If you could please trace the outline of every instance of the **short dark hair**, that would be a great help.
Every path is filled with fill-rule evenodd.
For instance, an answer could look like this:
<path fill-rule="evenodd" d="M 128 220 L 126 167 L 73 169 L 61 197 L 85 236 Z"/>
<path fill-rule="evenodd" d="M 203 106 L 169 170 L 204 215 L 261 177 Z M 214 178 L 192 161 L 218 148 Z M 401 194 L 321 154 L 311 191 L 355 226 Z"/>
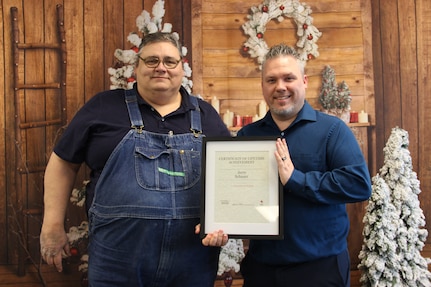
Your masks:
<path fill-rule="evenodd" d="M 296 59 L 300 68 L 302 74 L 304 75 L 305 63 L 300 59 L 300 55 L 296 50 L 296 49 L 283 43 L 281 43 L 276 45 L 272 46 L 266 54 L 263 61 L 262 66 L 263 67 L 266 61 L 280 56 L 290 56 Z"/>
<path fill-rule="evenodd" d="M 167 42 L 173 44 L 178 50 L 181 57 L 182 53 L 182 48 L 178 38 L 178 34 L 174 33 L 156 32 L 155 33 L 151 33 L 144 36 L 139 47 L 139 55 L 141 52 L 142 48 L 149 44 L 161 42 Z"/>

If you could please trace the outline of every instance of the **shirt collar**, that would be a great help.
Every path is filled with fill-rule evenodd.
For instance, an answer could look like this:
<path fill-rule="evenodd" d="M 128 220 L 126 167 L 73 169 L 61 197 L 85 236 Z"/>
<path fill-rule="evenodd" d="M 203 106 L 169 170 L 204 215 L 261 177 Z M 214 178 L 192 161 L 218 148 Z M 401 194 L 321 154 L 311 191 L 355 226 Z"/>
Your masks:
<path fill-rule="evenodd" d="M 296 118 L 292 123 L 290 126 L 292 126 L 296 124 L 301 121 L 309 121 L 314 122 L 317 120 L 316 117 L 316 112 L 306 100 L 305 99 L 303 107 L 301 109 L 298 113 Z M 276 125 L 272 117 L 270 112 L 268 112 L 262 120 L 262 124 L 264 124 L 276 126 Z"/>
<path fill-rule="evenodd" d="M 188 96 L 189 94 L 186 89 L 182 86 L 180 88 L 180 92 L 182 99 L 180 108 L 177 111 L 185 112 L 190 110 L 194 109 L 194 107 L 190 100 Z M 137 100 L 139 105 L 149 105 L 139 94 L 137 90 L 137 84 L 135 83 L 133 87 L 134 90 L 137 96 Z"/>

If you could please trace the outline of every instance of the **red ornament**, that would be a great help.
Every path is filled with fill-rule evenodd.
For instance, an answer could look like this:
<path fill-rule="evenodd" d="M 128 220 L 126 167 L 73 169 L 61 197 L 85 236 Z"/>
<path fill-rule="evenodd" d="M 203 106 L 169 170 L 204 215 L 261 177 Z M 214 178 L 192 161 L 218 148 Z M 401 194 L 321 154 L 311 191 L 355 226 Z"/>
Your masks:
<path fill-rule="evenodd" d="M 233 278 L 231 274 L 229 273 L 231 272 L 225 272 L 224 275 L 223 281 L 226 287 L 228 287 L 232 286 L 233 282 Z"/>
<path fill-rule="evenodd" d="M 242 47 L 244 48 L 242 48 L 244 52 L 248 52 L 249 51 L 249 47 L 245 46 Z"/>
<path fill-rule="evenodd" d="M 136 53 L 140 52 L 139 51 L 139 48 L 135 46 L 134 45 L 131 49 Z"/>
<path fill-rule="evenodd" d="M 79 255 L 79 251 L 78 248 L 74 247 L 72 247 L 71 246 L 70 251 L 71 256 L 77 256 Z"/>
<path fill-rule="evenodd" d="M 257 36 L 257 38 L 261 39 L 262 37 L 263 39 L 263 33 L 258 33 Z"/>
<path fill-rule="evenodd" d="M 313 55 L 312 54 L 308 54 L 307 58 L 309 59 L 309 60 L 313 58 Z"/>
<path fill-rule="evenodd" d="M 266 13 L 267 11 L 268 13 L 268 6 L 264 5 L 262 8 L 262 11 Z"/>
<path fill-rule="evenodd" d="M 126 81 L 130 83 L 135 81 L 135 78 L 134 77 L 130 77 L 127 79 L 128 80 Z"/>
<path fill-rule="evenodd" d="M 305 31 L 308 27 L 308 25 L 307 24 L 303 24 L 303 28 Z"/>
<path fill-rule="evenodd" d="M 283 11 L 285 8 L 282 4 L 279 8 L 279 9 Z"/>
<path fill-rule="evenodd" d="M 313 39 L 313 35 L 311 34 L 309 34 L 307 38 L 308 40 L 312 40 Z"/>

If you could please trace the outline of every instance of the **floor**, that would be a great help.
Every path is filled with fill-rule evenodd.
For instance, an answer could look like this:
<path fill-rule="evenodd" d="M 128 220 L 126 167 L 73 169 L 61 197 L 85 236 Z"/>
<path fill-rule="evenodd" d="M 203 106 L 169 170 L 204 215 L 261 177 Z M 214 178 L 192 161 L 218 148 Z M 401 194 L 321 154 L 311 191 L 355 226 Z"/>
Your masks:
<path fill-rule="evenodd" d="M 41 273 L 43 276 L 45 284 L 42 283 L 42 280 L 38 273 L 36 268 L 28 265 L 26 275 L 21 277 L 17 276 L 17 270 L 16 266 L 8 265 L 0 265 L 0 286 L 5 287 L 40 287 L 38 286 L 47 287 L 81 287 L 80 283 L 81 273 L 77 270 L 77 266 L 71 265 L 66 267 L 64 273 L 58 273 L 52 268 L 44 264 L 41 268 Z M 359 287 L 360 271 L 351 271 L 351 287 Z M 422 253 L 424 257 L 431 258 L 431 245 L 426 245 Z M 242 278 L 234 278 L 231 287 L 238 287 L 242 286 Z M 223 280 L 217 280 L 214 287 L 225 287 Z"/>

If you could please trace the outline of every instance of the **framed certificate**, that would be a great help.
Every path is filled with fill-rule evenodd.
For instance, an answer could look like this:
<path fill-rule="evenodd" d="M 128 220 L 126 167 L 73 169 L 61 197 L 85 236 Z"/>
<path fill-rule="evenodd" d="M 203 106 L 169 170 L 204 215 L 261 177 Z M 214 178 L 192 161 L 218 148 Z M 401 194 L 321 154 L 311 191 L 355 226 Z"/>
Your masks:
<path fill-rule="evenodd" d="M 278 168 L 275 156 L 276 146 L 276 138 L 256 137 L 203 137 L 202 165 L 201 228 L 201 236 L 221 229 L 232 238 L 269 239 L 283 239 L 283 232 L 282 199 L 283 195 L 278 173 Z"/>

